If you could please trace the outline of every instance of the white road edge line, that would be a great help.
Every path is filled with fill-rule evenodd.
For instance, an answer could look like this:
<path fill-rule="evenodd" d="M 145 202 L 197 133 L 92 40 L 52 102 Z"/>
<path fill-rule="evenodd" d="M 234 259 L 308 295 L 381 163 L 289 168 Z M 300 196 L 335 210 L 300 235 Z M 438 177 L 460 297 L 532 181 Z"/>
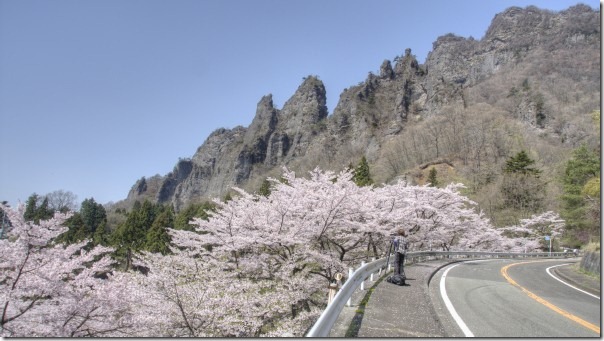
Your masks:
<path fill-rule="evenodd" d="M 572 264 L 570 263 L 564 263 L 566 264 L 561 264 L 553 266 L 550 267 L 546 269 L 546 271 L 551 277 L 568 286 L 574 289 L 593 297 L 598 299 L 599 301 L 600 299 L 600 297 L 580 289 L 568 283 L 553 275 L 550 271 L 550 269 L 557 267 Z"/>
<path fill-rule="evenodd" d="M 469 329 L 465 323 L 458 314 L 452 304 L 446 293 L 445 284 L 445 280 L 447 275 L 449 271 L 462 263 L 458 263 L 446 269 L 441 277 L 440 286 L 440 292 L 445 304 L 451 315 L 463 332 L 466 337 L 474 337 L 474 335 Z"/>

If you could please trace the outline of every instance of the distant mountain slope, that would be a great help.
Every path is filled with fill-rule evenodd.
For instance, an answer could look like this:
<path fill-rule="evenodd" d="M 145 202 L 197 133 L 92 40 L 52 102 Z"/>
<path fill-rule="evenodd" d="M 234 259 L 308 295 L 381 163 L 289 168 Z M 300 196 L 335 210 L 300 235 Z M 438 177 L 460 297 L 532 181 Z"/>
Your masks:
<path fill-rule="evenodd" d="M 190 159 L 180 159 L 171 173 L 137 181 L 121 205 L 126 206 L 146 198 L 156 202 L 171 203 L 178 209 L 192 202 L 224 196 L 234 185 L 254 191 L 267 176 L 278 176 L 283 165 L 300 172 L 317 167 L 337 170 L 358 162 L 363 155 L 369 160 L 375 181 L 386 182 L 403 175 L 416 183 L 422 172 L 413 171 L 427 163 L 440 164 L 443 160 L 458 168 L 453 176 L 471 185 L 476 192 L 497 178 L 499 166 L 512 152 L 522 148 L 531 150 L 544 168 L 553 169 L 569 151 L 580 143 L 598 144 L 600 132 L 590 124 L 589 114 L 600 107 L 600 13 L 584 5 L 577 5 L 558 13 L 531 7 L 524 8 L 513 7 L 495 16 L 481 41 L 449 34 L 437 38 L 424 64 L 419 64 L 409 48 L 393 61 L 384 60 L 378 74 L 370 73 L 365 81 L 344 90 L 332 115 L 327 115 L 325 86 L 317 76 L 308 76 L 281 109 L 274 107 L 271 95 L 264 96 L 257 105 L 255 118 L 247 128 L 219 129 L 213 132 Z"/>

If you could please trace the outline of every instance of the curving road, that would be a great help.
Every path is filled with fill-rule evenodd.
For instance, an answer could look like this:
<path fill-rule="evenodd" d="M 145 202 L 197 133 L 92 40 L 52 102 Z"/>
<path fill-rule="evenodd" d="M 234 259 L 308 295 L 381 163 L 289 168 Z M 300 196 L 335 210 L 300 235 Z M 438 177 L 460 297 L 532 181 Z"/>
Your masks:
<path fill-rule="evenodd" d="M 448 336 L 505 337 L 600 337 L 600 299 L 596 296 L 583 292 L 564 284 L 550 275 L 546 269 L 563 264 L 568 264 L 570 260 L 541 260 L 537 261 L 515 260 L 486 260 L 452 264 L 440 270 L 432 279 L 429 290 L 437 314 Z"/>

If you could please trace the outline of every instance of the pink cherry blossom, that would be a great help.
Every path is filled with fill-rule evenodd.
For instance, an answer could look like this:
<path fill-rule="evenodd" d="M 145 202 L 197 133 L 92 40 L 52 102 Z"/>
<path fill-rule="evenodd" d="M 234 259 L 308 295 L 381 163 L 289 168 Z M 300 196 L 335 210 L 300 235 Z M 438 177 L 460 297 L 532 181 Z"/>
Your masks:
<path fill-rule="evenodd" d="M 410 185 L 404 182 L 373 187 L 357 187 L 348 171 L 338 173 L 316 169 L 303 178 L 284 168 L 282 180 L 271 179 L 271 193 L 267 198 L 236 189 L 238 195 L 229 202 L 214 201 L 218 208 L 207 220 L 194 219 L 195 231 L 169 230 L 172 239 L 171 254 L 165 255 L 145 252 L 135 255 L 134 265 L 143 271 L 111 272 L 110 249 L 101 246 L 86 252 L 85 242 L 67 246 L 53 244 L 52 239 L 66 230 L 61 224 L 67 217 L 60 214 L 38 225 L 23 221 L 21 212 L 8 211 L 14 226 L 7 239 L 0 241 L 0 288 L 3 299 L 2 336 L 117 336 L 158 337 L 218 337 L 301 336 L 325 308 L 328 286 L 338 272 L 346 274 L 349 267 L 357 267 L 363 261 L 385 256 L 393 234 L 400 228 L 405 229 L 415 250 L 434 249 L 438 250 L 537 251 L 543 236 L 560 234 L 564 225 L 556 213 L 548 212 L 521 221 L 519 225 L 498 229 L 477 209 L 477 204 L 461 194 L 462 184 L 451 184 L 443 188 Z M 108 273 L 105 279 L 98 279 L 97 273 Z"/>
<path fill-rule="evenodd" d="M 105 247 L 96 247 L 89 251 L 85 251 L 86 241 L 66 246 L 52 243 L 53 239 L 68 229 L 61 225 L 69 215 L 56 213 L 53 218 L 36 224 L 24 221 L 23 216 L 24 208 L 22 204 L 16 211 L 4 206 L 2 207 L 13 225 L 6 238 L 0 241 L 0 286 L 1 336 L 6 337 L 66 337 L 99 336 L 111 334 L 119 334 L 119 330 L 125 327 L 120 320 L 125 314 L 118 318 L 121 310 L 126 311 L 127 307 L 118 305 L 116 297 L 122 292 L 111 286 L 112 280 L 102 280 L 96 276 L 110 271 L 111 261 L 107 254 L 113 250 Z"/>

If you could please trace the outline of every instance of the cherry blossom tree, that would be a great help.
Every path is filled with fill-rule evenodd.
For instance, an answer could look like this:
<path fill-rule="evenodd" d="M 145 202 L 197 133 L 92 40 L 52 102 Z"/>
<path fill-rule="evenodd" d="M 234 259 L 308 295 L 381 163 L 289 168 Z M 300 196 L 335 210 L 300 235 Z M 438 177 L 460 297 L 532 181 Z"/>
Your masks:
<path fill-rule="evenodd" d="M 552 211 L 548 211 L 543 213 L 534 215 L 528 219 L 522 219 L 519 225 L 510 226 L 500 230 L 500 233 L 505 237 L 503 240 L 503 247 L 507 250 L 515 252 L 532 252 L 541 250 L 543 246 L 541 244 L 545 236 L 556 237 L 562 235 L 565 225 L 565 221 L 556 213 Z"/>
<path fill-rule="evenodd" d="M 325 286 L 333 279 L 335 274 L 372 257 L 385 255 L 394 231 L 401 227 L 406 229 L 412 242 L 438 245 L 444 249 L 464 249 L 487 250 L 502 246 L 504 238 L 476 208 L 476 204 L 459 193 L 462 186 L 458 184 L 440 188 L 425 186 L 410 186 L 404 182 L 378 187 L 358 187 L 348 171 L 337 173 L 315 169 L 305 179 L 286 169 L 281 179 L 268 179 L 272 186 L 269 196 L 254 195 L 237 188 L 238 196 L 227 202 L 214 201 L 218 209 L 207 220 L 193 219 L 194 231 L 170 230 L 173 245 L 171 255 L 144 253 L 138 256 L 137 266 L 148 269 L 147 275 L 132 273 L 133 281 L 142 289 L 134 291 L 146 296 L 132 296 L 142 335 L 181 336 L 238 336 L 301 335 L 324 307 Z"/>
<path fill-rule="evenodd" d="M 129 282 L 136 287 L 129 301 L 135 314 L 137 336 L 200 337 L 229 337 L 279 335 L 283 332 L 278 327 L 283 315 L 292 315 L 290 302 L 294 301 L 299 294 L 293 287 L 285 288 L 287 284 L 296 285 L 302 290 L 307 290 L 305 283 L 257 279 L 253 280 L 242 276 L 238 272 L 226 271 L 223 264 L 202 253 L 197 253 L 194 248 L 183 248 L 170 255 L 165 256 L 146 252 L 138 257 L 136 264 L 140 266 L 148 266 L 148 274 L 130 272 Z M 311 323 L 306 312 L 296 316 L 294 324 L 298 325 Z M 321 311 L 315 307 L 312 317 L 316 317 Z"/>
<path fill-rule="evenodd" d="M 67 230 L 62 225 L 68 215 L 56 214 L 52 219 L 35 224 L 23 220 L 23 206 L 18 212 L 5 208 L 13 225 L 7 239 L 0 240 L 0 291 L 2 295 L 2 336 L 94 336 L 217 337 L 301 336 L 324 309 L 327 284 L 334 280 L 335 274 L 372 257 L 384 256 L 395 231 L 402 227 L 408 232 L 409 240 L 419 248 L 425 248 L 430 244 L 443 250 L 485 250 L 536 251 L 543 234 L 560 234 L 564 223 L 554 212 L 547 212 L 505 229 L 495 229 L 472 201 L 460 194 L 463 184 L 451 184 L 443 188 L 410 185 L 404 182 L 379 186 L 357 187 L 350 171 L 334 172 L 315 169 L 305 178 L 285 169 L 281 179 L 268 179 L 272 187 L 268 196 L 250 194 L 235 187 L 238 196 L 227 202 L 215 201 L 217 208 L 207 219 L 192 219 L 193 231 L 168 229 L 172 242 L 169 254 L 141 252 L 134 256 L 135 271 L 111 272 L 110 248 L 98 247 L 87 251 L 86 242 L 65 246 L 53 242 L 54 238 Z"/>
<path fill-rule="evenodd" d="M 392 185 L 388 185 L 375 189 L 380 215 L 377 228 L 383 230 L 384 234 L 392 235 L 397 228 L 404 228 L 408 233 L 410 242 L 420 248 L 425 248 L 427 244 L 446 251 L 453 249 L 457 250 L 472 249 L 478 250 L 491 248 L 498 243 L 498 235 L 493 229 L 490 223 L 481 212 L 476 211 L 476 203 L 461 195 L 459 191 L 464 186 L 460 184 L 451 184 L 443 188 L 424 186 L 411 186 L 402 181 Z"/>
<path fill-rule="evenodd" d="M 139 265 L 149 268 L 149 274 L 137 276 L 140 285 L 157 294 L 158 300 L 148 300 L 137 310 L 149 312 L 142 315 L 151 316 L 172 317 L 164 326 L 157 326 L 156 335 L 181 336 L 246 336 L 291 334 L 298 336 L 323 309 L 326 279 L 345 269 L 344 259 L 362 246 L 363 233 L 353 233 L 355 226 L 361 226 L 361 215 L 368 200 L 361 200 L 369 193 L 369 189 L 360 189 L 352 182 L 350 173 L 341 173 L 342 178 L 337 181 L 335 173 L 314 171 L 310 180 L 296 178 L 293 172 L 284 173 L 285 184 L 272 178 L 275 187 L 269 197 L 252 195 L 237 189 L 239 197 L 225 203 L 217 201 L 218 211 L 207 221 L 196 218 L 197 232 L 170 230 L 173 244 L 172 255 L 162 256 L 146 253 L 140 256 Z M 347 238 L 342 237 L 347 228 L 349 233 Z M 199 292 L 203 292 L 203 300 L 199 301 Z"/>
<path fill-rule="evenodd" d="M 22 205 L 16 210 L 3 206 L 12 224 L 12 228 L 5 239 L 0 240 L 0 334 L 4 337 L 70 337 L 120 335 L 120 331 L 127 328 L 126 307 L 119 305 L 119 295 L 124 293 L 110 280 L 104 280 L 97 277 L 110 271 L 111 260 L 107 255 L 112 249 L 104 247 L 96 247 L 89 251 L 85 248 L 87 241 L 66 246 L 52 243 L 53 239 L 68 229 L 62 225 L 69 215 L 55 212 L 53 219 L 41 220 L 38 224 L 24 220 L 24 206 Z"/>

